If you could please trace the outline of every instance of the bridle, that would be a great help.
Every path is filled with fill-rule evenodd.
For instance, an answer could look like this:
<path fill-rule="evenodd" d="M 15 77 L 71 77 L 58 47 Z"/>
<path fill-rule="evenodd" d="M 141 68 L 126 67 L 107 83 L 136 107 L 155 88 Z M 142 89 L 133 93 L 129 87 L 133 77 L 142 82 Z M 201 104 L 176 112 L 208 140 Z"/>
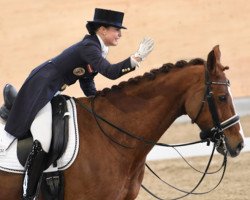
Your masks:
<path fill-rule="evenodd" d="M 178 188 L 161 179 L 146 163 L 146 166 L 152 174 L 153 174 L 161 181 L 165 184 L 174 189 L 185 194 L 181 196 L 172 200 L 174 200 L 183 198 L 191 194 L 196 195 L 206 194 L 212 191 L 217 188 L 223 179 L 226 170 L 227 162 L 227 149 L 225 143 L 225 139 L 224 130 L 229 128 L 235 124 L 239 122 L 239 116 L 236 114 L 233 116 L 222 122 L 220 122 L 218 113 L 216 105 L 214 99 L 214 95 L 212 91 L 212 85 L 223 85 L 229 87 L 230 85 L 229 80 L 222 82 L 211 81 L 209 75 L 206 63 L 204 64 L 205 70 L 205 90 L 202 102 L 200 107 L 196 116 L 192 121 L 192 123 L 196 123 L 198 119 L 201 114 L 207 100 L 209 111 L 211 115 L 214 127 L 209 130 L 203 131 L 200 132 L 200 137 L 202 141 L 206 140 L 209 146 L 211 140 L 214 144 L 213 149 L 206 167 L 205 171 L 201 172 L 196 169 L 187 162 L 179 152 L 175 149 L 187 164 L 193 169 L 198 172 L 203 174 L 201 178 L 194 188 L 190 191 L 186 191 Z M 217 184 L 211 189 L 205 192 L 194 192 L 198 187 L 201 183 L 207 174 L 213 174 L 219 172 L 223 167 L 223 171 L 221 177 Z M 220 169 L 214 172 L 208 172 L 208 167 L 209 169 L 214 153 L 215 147 L 223 149 L 220 151 L 224 156 L 223 164 Z M 159 197 L 153 193 L 142 184 L 143 189 L 155 198 L 159 200 L 166 200 Z"/>
<path fill-rule="evenodd" d="M 205 68 L 205 90 L 202 102 L 197 114 L 195 118 L 193 120 L 192 118 L 192 123 L 196 123 L 198 119 L 201 114 L 207 100 L 209 111 L 211 115 L 214 127 L 209 130 L 203 131 L 200 132 L 200 137 L 203 141 L 203 139 L 208 139 L 213 142 L 217 144 L 217 146 L 225 142 L 224 139 L 225 139 L 224 130 L 228 129 L 229 128 L 235 124 L 239 122 L 240 119 L 238 115 L 236 114 L 228 119 L 222 122 L 220 122 L 216 104 L 215 105 L 214 96 L 211 85 L 223 85 L 229 88 L 230 84 L 229 80 L 222 82 L 211 81 L 209 75 L 206 65 L 207 64 L 204 64 Z"/>
<path fill-rule="evenodd" d="M 110 126 L 116 129 L 120 132 L 132 138 L 145 143 L 146 144 L 154 146 L 155 145 L 161 146 L 170 147 L 174 148 L 181 156 L 187 164 L 193 168 L 194 170 L 198 171 L 189 164 L 176 149 L 175 147 L 185 146 L 194 144 L 207 142 L 208 146 L 210 143 L 210 141 L 214 142 L 214 146 L 207 165 L 205 171 L 199 173 L 203 174 L 200 180 L 194 188 L 189 192 L 179 189 L 169 184 L 168 185 L 173 188 L 186 194 L 174 199 L 180 199 L 190 194 L 195 194 L 193 195 L 201 194 L 205 194 L 215 189 L 221 182 L 223 178 L 226 169 L 227 159 L 227 150 L 225 144 L 225 139 L 224 130 L 230 127 L 239 122 L 239 117 L 237 114 L 222 122 L 220 122 L 218 113 L 213 94 L 211 85 L 220 85 L 231 86 L 228 80 L 225 82 L 215 82 L 210 80 L 209 74 L 207 68 L 206 63 L 204 64 L 205 70 L 205 90 L 203 99 L 200 107 L 196 116 L 192 121 L 192 124 L 196 122 L 201 114 L 207 100 L 209 109 L 212 119 L 214 127 L 209 130 L 203 131 L 202 130 L 200 134 L 201 140 L 199 141 L 189 143 L 174 145 L 167 144 L 154 142 L 120 128 L 107 120 L 100 116 L 95 112 L 94 103 L 96 96 L 90 99 L 91 101 L 91 109 L 80 101 L 74 97 L 74 100 L 83 108 L 93 115 L 95 119 L 97 124 L 104 135 L 108 137 L 111 141 L 123 147 L 128 148 L 134 148 L 123 144 L 117 141 L 106 133 L 100 124 L 98 120 L 100 120 L 104 122 Z M 219 172 L 223 167 L 223 172 L 221 177 L 217 185 L 209 191 L 205 192 L 196 193 L 194 192 L 198 187 L 201 183 L 206 175 L 212 172 L 208 172 L 214 153 L 215 148 L 223 145 L 224 155 L 224 160 L 222 165 L 220 169 L 213 173 Z M 143 185 L 142 186 L 146 191 L 157 199 L 164 200 L 154 194 L 150 191 Z M 147 165 L 146 166 L 151 171 L 153 170 Z M 154 174 L 157 176 L 156 173 L 152 172 Z"/>

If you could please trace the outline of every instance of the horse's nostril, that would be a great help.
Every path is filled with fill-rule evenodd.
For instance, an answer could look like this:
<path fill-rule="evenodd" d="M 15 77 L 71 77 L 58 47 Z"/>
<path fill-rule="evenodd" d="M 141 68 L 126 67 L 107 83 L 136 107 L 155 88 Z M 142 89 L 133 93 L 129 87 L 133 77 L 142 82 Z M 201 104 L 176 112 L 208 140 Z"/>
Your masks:
<path fill-rule="evenodd" d="M 237 149 L 239 151 L 241 151 L 244 147 L 244 142 L 242 142 L 238 144 Z"/>

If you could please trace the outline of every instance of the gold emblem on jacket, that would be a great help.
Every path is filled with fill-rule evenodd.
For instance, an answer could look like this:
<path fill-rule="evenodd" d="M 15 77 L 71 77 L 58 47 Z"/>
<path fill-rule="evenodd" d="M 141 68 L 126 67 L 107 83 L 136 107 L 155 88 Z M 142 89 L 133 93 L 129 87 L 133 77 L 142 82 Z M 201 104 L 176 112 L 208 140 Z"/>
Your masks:
<path fill-rule="evenodd" d="M 73 74 L 77 76 L 81 76 L 85 74 L 85 69 L 81 67 L 77 67 L 79 68 L 75 68 L 73 71 Z"/>

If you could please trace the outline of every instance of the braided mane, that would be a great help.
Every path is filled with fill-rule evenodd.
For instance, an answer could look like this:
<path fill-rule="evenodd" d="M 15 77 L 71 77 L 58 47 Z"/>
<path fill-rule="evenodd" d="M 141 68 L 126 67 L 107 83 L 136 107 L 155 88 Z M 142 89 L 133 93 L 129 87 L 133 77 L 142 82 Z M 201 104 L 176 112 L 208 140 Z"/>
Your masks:
<path fill-rule="evenodd" d="M 115 90 L 118 90 L 125 87 L 125 86 L 133 84 L 138 84 L 141 80 L 146 79 L 151 80 L 155 79 L 155 78 L 158 74 L 167 73 L 173 69 L 196 65 L 202 65 L 206 62 L 202 59 L 200 58 L 197 58 L 193 59 L 188 62 L 184 60 L 177 61 L 175 64 L 171 63 L 166 63 L 162 65 L 162 67 L 155 69 L 153 69 L 149 72 L 143 73 L 145 74 L 141 76 L 137 76 L 133 78 L 131 78 L 127 81 L 124 81 L 118 84 L 119 85 L 114 85 L 110 88 L 105 88 L 102 90 L 97 92 L 97 95 L 105 96 L 108 93 Z"/>

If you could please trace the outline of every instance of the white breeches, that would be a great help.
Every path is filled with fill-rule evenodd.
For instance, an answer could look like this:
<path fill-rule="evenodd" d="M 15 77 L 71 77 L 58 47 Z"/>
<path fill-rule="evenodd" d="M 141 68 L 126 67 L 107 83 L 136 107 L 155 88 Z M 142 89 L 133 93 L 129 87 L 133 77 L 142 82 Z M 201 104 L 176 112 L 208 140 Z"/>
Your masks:
<path fill-rule="evenodd" d="M 48 153 L 49 151 L 50 146 L 52 137 L 52 107 L 50 102 L 48 102 L 37 114 L 31 125 L 31 126 L 30 130 L 33 137 L 33 140 L 38 140 L 41 144 L 44 151 Z"/>

